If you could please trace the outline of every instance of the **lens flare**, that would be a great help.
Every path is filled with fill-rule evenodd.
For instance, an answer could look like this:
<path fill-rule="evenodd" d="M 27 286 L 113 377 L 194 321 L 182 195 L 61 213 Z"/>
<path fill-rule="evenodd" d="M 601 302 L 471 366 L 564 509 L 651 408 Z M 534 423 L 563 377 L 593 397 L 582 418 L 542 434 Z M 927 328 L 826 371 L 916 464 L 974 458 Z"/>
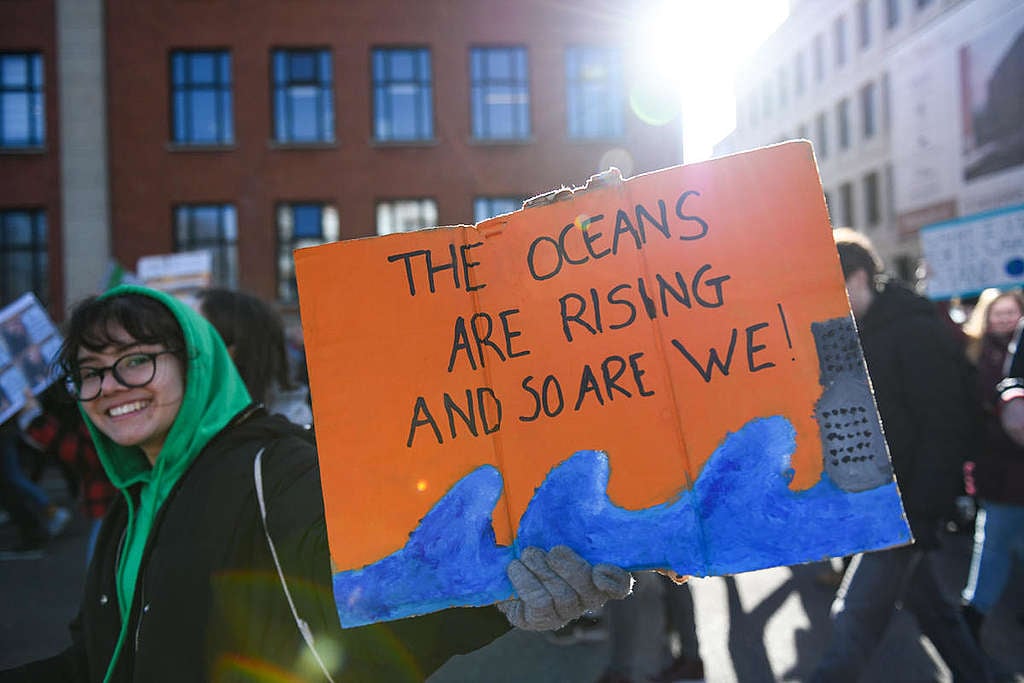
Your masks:
<path fill-rule="evenodd" d="M 650 80 L 634 85 L 630 91 L 629 98 L 631 109 L 640 120 L 649 125 L 656 126 L 665 125 L 679 119 L 682 107 L 681 97 L 676 87 L 672 84 Z"/>

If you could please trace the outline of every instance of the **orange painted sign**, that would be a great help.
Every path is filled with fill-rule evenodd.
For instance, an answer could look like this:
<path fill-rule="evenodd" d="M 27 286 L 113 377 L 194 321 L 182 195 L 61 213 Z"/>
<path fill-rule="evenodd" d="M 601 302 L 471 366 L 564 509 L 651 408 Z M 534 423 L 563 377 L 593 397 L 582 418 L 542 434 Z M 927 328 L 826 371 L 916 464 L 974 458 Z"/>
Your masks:
<path fill-rule="evenodd" d="M 463 546 L 451 536 L 494 533 L 487 546 L 513 557 L 521 544 L 580 534 L 576 549 L 587 558 L 637 567 L 669 565 L 691 575 L 742 570 L 793 559 L 756 548 L 723 564 L 710 556 L 706 518 L 720 513 L 732 487 L 747 497 L 760 495 L 729 483 L 732 472 L 769 450 L 782 469 L 746 475 L 777 495 L 818 490 L 824 481 L 850 502 L 866 490 L 889 499 L 885 522 L 853 545 L 883 547 L 908 540 L 850 314 L 811 146 L 797 142 L 601 185 L 471 226 L 459 226 L 336 243 L 296 251 L 295 259 L 336 591 L 343 624 L 402 616 L 451 604 L 485 604 L 509 589 L 490 585 L 479 594 L 446 596 L 447 575 L 440 576 L 433 600 L 398 596 L 380 600 L 403 603 L 347 616 L 343 604 L 364 591 L 383 561 L 409 563 L 410 544 Z M 456 500 L 489 507 L 489 519 L 474 530 L 459 527 L 469 514 L 444 507 Z M 673 535 L 692 522 L 693 538 L 668 539 L 660 526 L 669 509 L 691 521 L 668 525 Z M 616 524 L 647 524 L 619 539 L 581 548 Z M 822 557 L 822 548 L 812 544 L 794 551 L 803 561 Z M 621 552 L 636 542 L 650 546 L 633 561 Z M 836 450 L 837 435 L 862 445 L 847 453 Z M 576 519 L 587 504 L 606 510 L 590 520 Z M 673 557 L 670 547 L 688 547 L 692 561 Z M 472 497 L 494 485 L 497 499 Z M 848 541 L 834 540 L 837 555 L 849 552 Z M 446 521 L 426 530 L 431 513 Z M 467 477 L 486 471 L 486 482 Z M 815 509 L 790 519 L 793 526 Z M 753 502 L 730 501 L 752 510 Z"/>

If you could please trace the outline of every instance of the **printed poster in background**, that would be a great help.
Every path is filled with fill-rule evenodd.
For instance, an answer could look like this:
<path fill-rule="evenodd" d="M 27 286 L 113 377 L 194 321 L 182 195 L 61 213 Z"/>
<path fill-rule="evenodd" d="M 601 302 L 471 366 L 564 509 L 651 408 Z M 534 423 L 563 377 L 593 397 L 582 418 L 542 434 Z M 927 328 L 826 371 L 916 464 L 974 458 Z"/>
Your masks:
<path fill-rule="evenodd" d="M 14 302 L 0 310 L 0 423 L 15 415 L 23 405 L 26 390 L 37 396 L 56 379 L 56 371 L 53 363 L 63 339 L 44 307 L 32 293 L 26 293 Z"/>
<path fill-rule="evenodd" d="M 892 132 L 893 205 L 903 237 L 914 236 L 926 225 L 1024 203 L 1024 119 L 1021 115 L 1021 103 L 1024 99 L 1024 5 L 1017 0 L 976 0 L 960 3 L 895 47 L 890 58 L 890 80 Z"/>
<path fill-rule="evenodd" d="M 294 252 L 339 617 L 345 627 L 464 605 L 485 605 L 513 595 L 505 567 L 524 547 L 567 544 L 587 559 L 635 569 L 666 568 L 696 576 L 728 574 L 909 543 L 910 539 L 852 318 L 810 143 L 794 142 L 693 165 L 675 167 L 617 182 L 612 178 L 479 224 L 333 243 Z"/>

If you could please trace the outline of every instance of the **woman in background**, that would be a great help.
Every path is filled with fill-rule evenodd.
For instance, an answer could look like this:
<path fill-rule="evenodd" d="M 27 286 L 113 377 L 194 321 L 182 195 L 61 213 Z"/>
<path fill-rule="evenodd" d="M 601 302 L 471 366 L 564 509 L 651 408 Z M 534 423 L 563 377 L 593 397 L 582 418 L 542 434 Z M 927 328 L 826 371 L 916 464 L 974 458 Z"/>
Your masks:
<path fill-rule="evenodd" d="M 968 356 L 977 366 L 978 394 L 982 403 L 984 425 L 983 438 L 975 458 L 973 478 L 980 509 L 975 524 L 975 543 L 968 582 L 962 593 L 964 617 L 979 644 L 983 622 L 1000 597 L 1008 579 L 1014 555 L 1024 559 L 1024 448 L 1011 440 L 1002 427 L 997 408 L 999 401 L 996 386 L 1003 377 L 1009 342 L 1018 322 L 1024 314 L 1024 298 L 1019 290 L 1000 293 L 983 293 L 971 319 L 982 321 L 980 334 L 973 325 L 964 325 L 969 336 Z"/>
<path fill-rule="evenodd" d="M 270 414 L 281 414 L 294 423 L 304 426 L 311 426 L 312 417 L 307 386 L 295 384 L 289 364 L 283 320 L 270 304 L 251 294 L 220 288 L 210 288 L 198 292 L 199 312 L 213 324 L 223 340 L 252 398 L 264 404 Z"/>

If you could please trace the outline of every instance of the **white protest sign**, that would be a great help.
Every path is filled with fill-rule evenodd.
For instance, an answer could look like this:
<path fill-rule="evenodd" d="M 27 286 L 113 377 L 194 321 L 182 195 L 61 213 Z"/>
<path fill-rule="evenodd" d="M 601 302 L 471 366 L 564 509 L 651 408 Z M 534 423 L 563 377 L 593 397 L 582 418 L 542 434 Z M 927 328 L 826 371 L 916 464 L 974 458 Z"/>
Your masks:
<path fill-rule="evenodd" d="M 933 299 L 945 299 L 976 294 L 989 287 L 1004 288 L 1024 285 L 1024 204 L 925 226 L 921 232 L 922 249 L 927 265 L 927 295 Z"/>

